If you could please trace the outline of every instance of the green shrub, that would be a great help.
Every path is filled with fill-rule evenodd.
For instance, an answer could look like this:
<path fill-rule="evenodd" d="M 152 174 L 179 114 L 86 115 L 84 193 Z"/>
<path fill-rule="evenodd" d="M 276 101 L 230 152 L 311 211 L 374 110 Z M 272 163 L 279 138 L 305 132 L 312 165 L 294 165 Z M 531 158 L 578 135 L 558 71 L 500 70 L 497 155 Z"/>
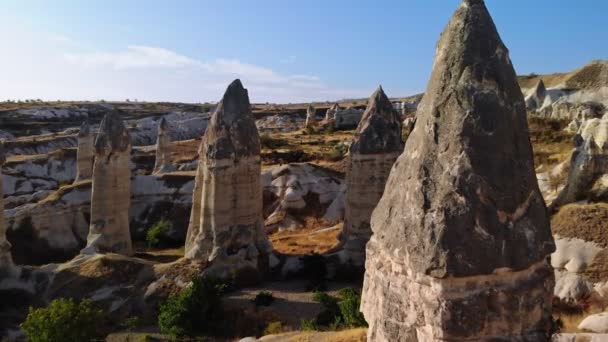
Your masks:
<path fill-rule="evenodd" d="M 270 335 L 279 334 L 283 332 L 283 330 L 282 323 L 277 321 L 278 322 L 270 322 L 265 329 L 263 333 L 265 335 Z"/>
<path fill-rule="evenodd" d="M 346 145 L 342 143 L 338 143 L 333 146 L 331 151 L 329 153 L 328 157 L 330 161 L 339 161 L 345 158 L 345 157 L 348 152 L 349 147 Z"/>
<path fill-rule="evenodd" d="M 132 331 L 138 327 L 139 325 L 140 327 L 141 322 L 140 318 L 136 316 L 132 316 L 124 320 L 125 321 L 121 323 L 121 327 L 128 331 Z"/>
<path fill-rule="evenodd" d="M 360 311 L 360 295 L 355 290 L 350 288 L 346 288 L 339 291 L 340 300 L 338 303 L 343 323 L 345 325 L 352 328 L 357 327 L 366 327 L 367 323 L 365 320 L 363 315 Z"/>
<path fill-rule="evenodd" d="M 225 290 L 226 286 L 217 279 L 208 277 L 203 277 L 193 280 L 192 285 L 184 290 L 179 294 L 171 297 L 164 303 L 160 307 L 160 312 L 158 318 L 159 327 L 162 333 L 170 335 L 174 337 L 191 336 L 198 334 L 210 332 L 214 326 L 222 317 L 222 308 L 221 297 Z"/>
<path fill-rule="evenodd" d="M 156 248 L 165 246 L 166 244 L 165 240 L 167 235 L 171 229 L 172 225 L 170 221 L 163 219 L 158 222 L 151 228 L 147 231 L 146 236 L 146 240 L 150 248 Z"/>
<path fill-rule="evenodd" d="M 315 319 L 301 319 L 300 324 L 300 330 L 305 331 L 314 331 L 319 330 L 319 328 L 317 324 Z"/>
<path fill-rule="evenodd" d="M 264 290 L 259 292 L 256 296 L 254 300 L 254 304 L 257 306 L 270 306 L 274 300 L 274 299 L 273 295 L 271 291 Z"/>
<path fill-rule="evenodd" d="M 92 341 L 102 339 L 105 335 L 100 328 L 100 322 L 103 322 L 104 317 L 102 311 L 95 308 L 90 300 L 84 300 L 78 303 L 71 299 L 66 299 L 62 298 L 53 300 L 48 307 L 35 309 L 30 307 L 26 320 L 21 324 L 21 328 L 26 336 L 28 341 L 35 342 Z"/>

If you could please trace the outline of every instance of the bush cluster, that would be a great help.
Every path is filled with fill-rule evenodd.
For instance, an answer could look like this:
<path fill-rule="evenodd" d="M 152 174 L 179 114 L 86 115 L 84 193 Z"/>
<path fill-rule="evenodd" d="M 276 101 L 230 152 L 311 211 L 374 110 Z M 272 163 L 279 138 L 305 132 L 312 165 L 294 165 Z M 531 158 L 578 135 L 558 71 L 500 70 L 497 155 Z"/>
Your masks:
<path fill-rule="evenodd" d="M 301 320 L 301 330 L 318 330 L 322 328 L 327 328 L 331 330 L 335 330 L 345 328 L 366 327 L 367 324 L 362 314 L 359 310 L 360 304 L 360 294 L 353 289 L 346 288 L 338 291 L 338 297 L 334 297 L 322 292 L 316 292 L 313 296 L 314 301 L 320 303 L 323 307 L 323 311 L 317 315 L 316 319 L 310 320 Z"/>
<path fill-rule="evenodd" d="M 94 307 L 90 300 L 84 300 L 78 303 L 72 299 L 59 298 L 52 301 L 47 308 L 34 308 L 30 307 L 26 320 L 20 325 L 28 341 L 35 342 L 93 341 L 102 339 L 105 335 L 102 328 L 104 317 L 102 311 Z"/>
<path fill-rule="evenodd" d="M 146 240 L 150 248 L 166 247 L 167 243 L 167 235 L 172 227 L 172 223 L 166 219 L 162 219 L 147 231 L 146 236 Z"/>
<path fill-rule="evenodd" d="M 193 279 L 192 285 L 184 290 L 179 294 L 171 297 L 164 303 L 160 307 L 160 312 L 158 318 L 159 327 L 162 333 L 170 335 L 174 337 L 193 336 L 200 334 L 213 332 L 213 329 L 222 318 L 222 296 L 227 286 L 215 278 L 207 277 Z"/>

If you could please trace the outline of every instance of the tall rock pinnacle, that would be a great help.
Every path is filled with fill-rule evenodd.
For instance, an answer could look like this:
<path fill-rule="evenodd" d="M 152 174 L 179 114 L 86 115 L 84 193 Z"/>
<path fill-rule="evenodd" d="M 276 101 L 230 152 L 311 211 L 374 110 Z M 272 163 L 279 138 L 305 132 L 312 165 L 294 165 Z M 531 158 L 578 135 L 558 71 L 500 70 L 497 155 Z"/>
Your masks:
<path fill-rule="evenodd" d="M 81 251 L 85 254 L 98 253 L 116 253 L 126 255 L 132 254 L 132 248 L 129 224 L 129 214 L 131 187 L 130 160 L 131 144 L 129 134 L 118 114 L 110 111 L 101 122 L 99 133 L 95 141 L 95 160 L 93 171 L 91 207 L 91 217 L 89 233 L 87 240 L 87 247 Z"/>
<path fill-rule="evenodd" d="M 418 113 L 418 121 L 388 179 L 385 193 L 373 213 L 371 223 L 373 235 L 367 246 L 366 269 L 362 301 L 362 310 L 369 324 L 368 341 L 499 340 L 547 340 L 551 321 L 551 302 L 554 280 L 547 258 L 555 249 L 546 208 L 537 184 L 527 126 L 525 105 L 507 49 L 502 42 L 483 0 L 464 0 L 442 34 L 437 49 L 433 72 Z"/>
<path fill-rule="evenodd" d="M 12 245 L 8 242 L 6 235 L 6 228 L 4 216 L 3 188 L 2 167 L 6 161 L 4 144 L 0 141 L 0 280 L 9 274 L 10 274 L 13 268 L 13 263 L 11 254 L 10 250 Z"/>
<path fill-rule="evenodd" d="M 312 127 L 316 122 L 316 110 L 312 104 L 309 104 L 307 110 L 305 126 L 307 128 Z"/>
<path fill-rule="evenodd" d="M 91 178 L 95 154 L 94 147 L 94 137 L 90 129 L 89 123 L 85 121 L 81 126 L 78 135 L 77 162 L 77 172 L 75 182 L 86 180 Z"/>
<path fill-rule="evenodd" d="M 156 156 L 155 165 L 153 171 L 154 174 L 159 174 L 164 173 L 171 172 L 175 170 L 175 166 L 171 162 L 171 139 L 169 129 L 169 125 L 164 117 L 159 120 L 157 137 L 156 150 Z"/>
<path fill-rule="evenodd" d="M 211 262 L 211 267 L 206 271 L 220 277 L 229 276 L 232 271 L 244 268 L 258 269 L 263 266 L 258 263 L 270 254 L 272 248 L 265 233 L 262 212 L 262 190 L 260 177 L 261 169 L 259 136 L 251 110 L 247 91 L 239 80 L 235 80 L 228 88 L 211 119 L 201 144 L 199 161 L 193 197 L 193 205 L 186 242 L 185 254 L 186 258 Z"/>
<path fill-rule="evenodd" d="M 541 108 L 545 99 L 547 94 L 547 90 L 544 83 L 542 79 L 541 79 L 530 93 L 525 100 L 527 109 L 531 111 L 535 111 Z"/>
<path fill-rule="evenodd" d="M 371 235 L 370 220 L 372 212 L 383 194 L 387 178 L 394 163 L 403 150 L 403 143 L 401 139 L 401 124 L 399 116 L 380 86 L 371 96 L 350 148 L 346 176 L 347 193 L 346 198 L 344 230 L 339 238 L 345 243 L 342 256 L 344 261 L 359 266 L 363 265 L 365 257 L 365 246 Z"/>

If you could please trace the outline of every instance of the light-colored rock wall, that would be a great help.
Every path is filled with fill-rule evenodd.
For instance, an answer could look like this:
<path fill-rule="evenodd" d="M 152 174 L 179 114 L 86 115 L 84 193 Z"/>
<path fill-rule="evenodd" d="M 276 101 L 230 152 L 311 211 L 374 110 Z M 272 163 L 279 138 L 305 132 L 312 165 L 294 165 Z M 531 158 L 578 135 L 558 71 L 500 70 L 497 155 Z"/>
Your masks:
<path fill-rule="evenodd" d="M 381 248 L 373 236 L 367 247 L 366 271 L 361 308 L 366 317 L 385 317 L 384 320 L 369 320 L 368 341 L 417 341 L 421 342 L 444 341 L 547 341 L 546 331 L 549 327 L 544 326 L 547 315 L 551 315 L 551 303 L 554 283 L 548 275 L 554 271 L 546 261 L 542 261 L 516 273 L 508 269 L 497 270 L 495 274 L 456 278 L 450 277 L 441 279 L 424 275 L 409 269 L 407 260 L 400 260 Z"/>
<path fill-rule="evenodd" d="M 86 122 L 82 125 L 78 136 L 77 161 L 77 170 L 75 180 L 75 182 L 90 179 L 92 175 L 94 159 L 95 158 L 94 147 L 94 137 L 89 126 Z"/>
<path fill-rule="evenodd" d="M 314 126 L 316 123 L 316 112 L 315 108 L 311 105 L 309 105 L 307 109 L 307 114 L 306 118 L 305 127 L 308 128 Z"/>
<path fill-rule="evenodd" d="M 395 160 L 399 157 L 400 153 L 371 154 L 370 155 L 354 154 L 349 156 L 349 163 L 346 172 L 346 181 L 345 218 L 343 236 L 345 238 L 343 252 L 344 262 L 350 262 L 356 265 L 363 265 L 365 258 L 365 246 L 372 234 L 370 223 L 370 219 L 373 211 L 384 193 L 386 183 Z"/>
<path fill-rule="evenodd" d="M 186 244 L 186 257 L 192 259 L 206 260 L 213 263 L 214 272 L 222 276 L 228 275 L 230 270 L 248 267 L 258 269 L 258 257 L 260 253 L 268 254 L 271 248 L 267 240 L 262 215 L 262 191 L 260 175 L 260 156 L 252 156 L 235 161 L 228 159 L 204 162 L 200 171 L 202 175 L 202 182 L 196 184 L 194 195 L 201 194 L 200 204 L 194 203 L 192 213 L 194 225 L 189 228 Z M 195 222 L 198 211 L 200 222 Z"/>

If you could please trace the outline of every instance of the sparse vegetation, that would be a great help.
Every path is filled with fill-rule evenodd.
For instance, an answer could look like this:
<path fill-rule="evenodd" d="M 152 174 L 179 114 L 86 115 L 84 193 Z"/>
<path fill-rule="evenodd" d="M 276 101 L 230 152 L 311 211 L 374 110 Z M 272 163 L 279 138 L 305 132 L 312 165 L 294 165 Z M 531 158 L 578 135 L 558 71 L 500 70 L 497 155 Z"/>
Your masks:
<path fill-rule="evenodd" d="M 362 314 L 359 310 L 360 304 L 360 294 L 350 288 L 346 288 L 339 291 L 337 298 L 329 295 L 323 292 L 316 292 L 313 297 L 313 300 L 321 304 L 324 308 L 322 312 L 317 315 L 313 322 L 306 322 L 311 327 L 316 327 L 315 331 L 320 327 L 324 327 L 330 330 L 336 330 L 346 328 L 366 327 L 367 324 Z"/>
<path fill-rule="evenodd" d="M 150 248 L 166 247 L 167 243 L 167 238 L 166 237 L 172 227 L 172 225 L 170 221 L 162 219 L 147 231 L 146 236 L 146 240 Z"/>
<path fill-rule="evenodd" d="M 84 300 L 78 303 L 72 299 L 64 299 L 63 298 L 53 300 L 48 307 L 35 309 L 30 307 L 26 320 L 21 324 L 21 328 L 26 336 L 28 341 L 35 342 L 94 341 L 102 339 L 105 335 L 102 328 L 104 319 L 102 311 L 94 307 L 90 300 Z"/>
<path fill-rule="evenodd" d="M 344 158 L 348 152 L 349 147 L 345 144 L 341 143 L 338 143 L 334 144 L 330 151 L 328 155 L 328 159 L 331 161 L 339 161 L 343 159 L 345 159 Z"/>
<path fill-rule="evenodd" d="M 268 335 L 279 334 L 283 332 L 283 327 L 281 322 L 276 321 L 274 322 L 270 322 L 264 331 L 264 335 Z"/>
<path fill-rule="evenodd" d="M 217 323 L 222 317 L 222 302 L 221 298 L 226 288 L 222 282 L 216 279 L 208 277 L 202 277 L 194 279 L 191 286 L 183 290 L 180 294 L 172 296 L 164 303 L 160 307 L 160 313 L 158 317 L 158 324 L 162 333 L 175 337 L 193 336 L 210 332 Z"/>

